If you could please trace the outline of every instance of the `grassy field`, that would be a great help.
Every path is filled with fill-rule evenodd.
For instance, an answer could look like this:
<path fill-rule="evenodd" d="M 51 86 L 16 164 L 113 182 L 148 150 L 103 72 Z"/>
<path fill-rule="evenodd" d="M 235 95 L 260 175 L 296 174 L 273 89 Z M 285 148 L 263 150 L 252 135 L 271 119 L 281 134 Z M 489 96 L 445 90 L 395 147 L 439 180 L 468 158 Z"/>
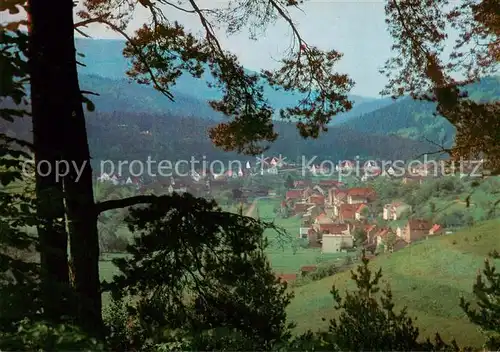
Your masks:
<path fill-rule="evenodd" d="M 429 239 L 397 252 L 380 256 L 373 260 L 371 264 L 374 269 L 381 267 L 384 275 L 383 280 L 390 284 L 398 307 L 406 305 L 411 316 L 416 318 L 423 337 L 432 337 L 437 330 L 447 339 L 454 338 L 460 343 L 479 346 L 483 343 L 483 339 L 476 326 L 469 322 L 458 305 L 461 296 L 472 299 L 472 287 L 478 269 L 482 268 L 484 259 L 493 248 L 500 248 L 500 220 L 493 220 L 476 225 L 472 228 L 453 234 Z M 342 291 L 354 288 L 348 272 L 344 272 L 294 289 L 295 297 L 289 308 L 289 318 L 298 323 L 297 330 L 302 331 L 309 329 L 314 330 L 327 327 L 329 319 L 335 316 L 332 297 L 329 292 L 334 284 Z M 496 260 L 495 264 L 500 267 L 500 260 Z M 320 318 L 326 318 L 325 322 Z"/>
<path fill-rule="evenodd" d="M 485 255 L 494 248 L 500 249 L 500 219 L 481 223 L 469 229 L 449 235 L 445 235 L 414 244 L 410 247 L 395 253 L 382 255 L 373 260 L 371 264 L 374 268 L 382 267 L 384 273 L 383 282 L 391 285 L 397 307 L 408 306 L 409 315 L 417 318 L 416 324 L 420 327 L 422 337 L 432 337 L 438 330 L 445 339 L 455 338 L 459 343 L 480 346 L 483 342 L 483 338 L 477 327 L 469 322 L 458 305 L 460 296 L 472 299 L 472 286 L 478 269 L 482 268 Z M 283 219 L 275 217 L 274 210 L 279 201 L 274 199 L 260 199 L 253 214 L 266 221 L 273 221 L 289 233 L 285 238 L 278 237 L 275 231 L 269 230 L 266 234 L 270 241 L 268 252 L 269 258 L 274 270 L 279 273 L 297 273 L 301 266 L 336 260 L 335 255 L 322 255 L 318 249 L 307 249 L 297 246 L 296 238 L 300 223 L 300 218 L 294 217 Z M 310 329 L 314 330 L 327 328 L 329 318 L 336 316 L 330 291 L 333 283 L 342 291 L 354 288 L 349 271 L 295 288 L 295 297 L 288 309 L 289 319 L 297 323 L 297 333 Z M 111 280 L 117 270 L 108 258 L 100 263 L 101 279 Z M 104 299 L 105 305 L 108 299 L 105 295 Z M 495 265 L 500 266 L 498 259 Z"/>
<path fill-rule="evenodd" d="M 301 266 L 308 265 L 314 265 L 326 261 L 331 261 L 344 256 L 344 254 L 322 254 L 319 249 L 308 249 L 298 246 L 296 239 L 300 225 L 300 218 L 296 217 L 292 217 L 287 219 L 275 218 L 274 211 L 274 207 L 281 201 L 273 199 L 259 199 L 254 214 L 248 214 L 256 217 L 257 213 L 261 220 L 273 222 L 288 233 L 284 236 L 279 236 L 277 232 L 273 230 L 268 230 L 265 234 L 269 240 L 269 246 L 267 252 L 273 269 L 278 273 L 298 273 Z M 109 254 L 106 259 L 100 263 L 100 270 L 102 279 L 111 280 L 116 269 L 109 259 L 113 257 Z M 122 235 L 126 235 L 127 229 L 124 227 Z M 232 209 L 236 211 L 237 208 Z"/>

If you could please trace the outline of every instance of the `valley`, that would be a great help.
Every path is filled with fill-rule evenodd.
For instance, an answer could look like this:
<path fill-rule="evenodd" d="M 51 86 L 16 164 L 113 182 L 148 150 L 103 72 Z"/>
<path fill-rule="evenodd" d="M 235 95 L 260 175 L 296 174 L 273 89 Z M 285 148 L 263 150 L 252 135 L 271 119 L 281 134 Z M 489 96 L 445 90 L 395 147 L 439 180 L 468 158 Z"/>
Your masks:
<path fill-rule="evenodd" d="M 51 9 L 36 1 L 12 0 L 1 6 L 0 68 L 0 350 L 65 351 L 271 351 L 432 351 L 475 352 L 500 349 L 500 98 L 498 5 L 492 0 L 467 1 L 458 3 L 393 1 L 377 2 L 230 1 L 226 2 L 175 1 L 60 1 Z"/>

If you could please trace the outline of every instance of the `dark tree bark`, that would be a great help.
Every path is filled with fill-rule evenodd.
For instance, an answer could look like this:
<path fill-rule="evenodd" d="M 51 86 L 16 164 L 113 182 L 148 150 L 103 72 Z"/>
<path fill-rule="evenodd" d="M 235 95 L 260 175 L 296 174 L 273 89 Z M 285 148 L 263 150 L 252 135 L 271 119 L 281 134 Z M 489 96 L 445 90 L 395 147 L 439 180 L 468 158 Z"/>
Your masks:
<path fill-rule="evenodd" d="M 33 133 L 36 164 L 42 166 L 36 176 L 37 214 L 39 218 L 38 231 L 40 243 L 40 253 L 44 312 L 48 320 L 60 321 L 63 316 L 70 315 L 68 299 L 70 290 L 68 270 L 68 247 L 64 216 L 63 190 L 62 185 L 53 171 L 58 160 L 62 158 L 61 140 L 62 140 L 60 128 L 62 120 L 70 115 L 71 107 L 67 98 L 69 91 L 62 89 L 67 79 L 67 65 L 62 54 L 67 49 L 65 41 L 59 40 L 64 20 L 62 16 L 64 9 L 62 5 L 60 10 L 54 11 L 58 4 L 49 7 L 46 3 L 34 0 L 29 2 L 31 22 L 29 40 L 29 63 L 30 71 Z"/>
<path fill-rule="evenodd" d="M 99 334 L 102 330 L 102 303 L 99 273 L 99 242 L 97 224 L 97 216 L 93 194 L 92 175 L 84 114 L 80 97 L 74 101 L 73 119 L 64 122 L 67 139 L 65 144 L 67 160 L 73 165 L 77 165 L 80 172 L 73 167 L 64 179 L 64 185 L 66 197 L 66 209 L 69 225 L 71 261 L 74 274 L 74 286 L 78 300 L 78 314 L 82 327 L 90 332 Z M 71 77 L 71 87 L 79 92 L 78 78 L 75 70 Z"/>
<path fill-rule="evenodd" d="M 98 264 L 99 254 L 97 220 L 92 188 L 92 174 L 82 101 L 78 79 L 74 33 L 73 0 L 58 0 L 50 3 L 32 0 L 31 6 L 33 67 L 32 88 L 35 103 L 33 108 L 34 118 L 35 146 L 38 160 L 50 160 L 54 165 L 57 159 L 63 159 L 69 167 L 64 178 L 64 189 L 65 209 L 59 195 L 47 198 L 57 205 L 45 203 L 39 207 L 43 219 L 51 220 L 66 215 L 70 240 L 72 282 L 76 300 L 76 314 L 79 325 L 90 333 L 97 334 L 102 333 L 101 298 Z M 57 248 L 58 254 L 64 250 L 64 255 L 49 256 L 45 250 L 44 258 L 48 272 L 57 274 L 58 281 L 68 282 L 67 237 L 66 232 L 54 232 L 52 224 L 50 233 L 43 229 L 40 234 L 42 241 Z M 39 175 L 37 181 L 40 192 L 53 186 L 61 192 L 61 183 L 56 183 L 58 175 L 53 172 L 47 178 Z M 53 297 L 56 302 L 61 305 L 59 298 Z M 78 177 L 79 170 L 83 167 L 83 173 Z M 59 310 L 69 309 L 59 306 Z"/>
<path fill-rule="evenodd" d="M 67 65 L 65 76 L 66 81 L 64 87 L 71 93 L 66 97 L 71 107 L 70 112 L 62 123 L 63 131 L 64 158 L 69 164 L 69 172 L 64 178 L 64 184 L 66 207 L 66 211 L 70 241 L 70 249 L 74 288 L 77 300 L 77 314 L 81 327 L 92 334 L 99 335 L 103 332 L 102 311 L 102 302 L 99 272 L 99 245 L 98 232 L 92 181 L 92 171 L 90 161 L 90 154 L 81 93 L 78 79 L 74 33 L 74 26 L 72 0 L 58 0 L 64 4 L 64 35 L 60 40 L 65 42 L 64 61 Z"/>

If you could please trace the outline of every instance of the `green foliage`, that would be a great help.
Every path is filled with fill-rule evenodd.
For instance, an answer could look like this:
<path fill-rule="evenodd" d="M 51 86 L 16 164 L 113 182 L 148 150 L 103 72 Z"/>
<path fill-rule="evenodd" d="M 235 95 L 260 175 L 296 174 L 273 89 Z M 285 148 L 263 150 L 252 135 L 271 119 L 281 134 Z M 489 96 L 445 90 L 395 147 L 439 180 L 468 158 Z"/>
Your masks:
<path fill-rule="evenodd" d="M 40 312 L 39 265 L 34 257 L 37 241 L 26 229 L 35 225 L 38 220 L 35 215 L 33 198 L 26 187 L 18 186 L 27 181 L 23 174 L 23 163 L 31 157 L 27 151 L 31 144 L 1 132 L 0 137 L 0 199 L 0 338 L 0 348 L 14 349 L 16 345 L 20 349 L 30 348 L 22 344 L 16 335 L 20 326 L 18 322 L 25 318 L 36 318 Z M 17 29 L 24 21 L 16 21 L 0 29 L 0 68 L 2 72 L 0 86 L 0 99 L 18 105 L 26 102 L 26 94 L 25 85 L 28 80 L 26 56 L 27 50 L 27 35 Z M 10 123 L 30 114 L 23 109 L 0 106 L 0 119 Z M 0 11 L 8 11 L 12 14 L 17 13 L 24 2 L 13 1 L 0 7 Z"/>
<path fill-rule="evenodd" d="M 460 306 L 474 324 L 478 325 L 487 337 L 487 341 L 484 347 L 489 350 L 496 350 L 500 349 L 500 273 L 497 272 L 495 267 L 490 260 L 485 260 L 485 266 L 482 273 L 477 275 L 476 281 L 473 287 L 473 291 L 476 297 L 476 304 L 477 308 L 473 308 L 470 302 L 466 302 L 463 297 L 460 301 Z"/>
<path fill-rule="evenodd" d="M 353 235 L 356 246 L 358 247 L 360 246 L 366 241 L 367 237 L 366 231 L 365 231 L 361 228 L 357 227 L 359 228 L 356 228 Z M 367 210 L 366 208 L 365 210 Z"/>
<path fill-rule="evenodd" d="M 470 215 L 468 215 L 463 211 L 458 210 L 447 214 L 442 214 L 437 218 L 437 222 L 438 222 L 447 228 L 458 228 L 467 225 L 471 224 L 471 220 Z"/>
<path fill-rule="evenodd" d="M 437 334 L 435 347 L 429 340 L 423 344 L 418 341 L 420 331 L 414 325 L 413 320 L 408 316 L 405 307 L 399 313 L 394 310 L 393 296 L 389 286 L 379 294 L 379 282 L 382 277 L 381 268 L 374 275 L 368 267 L 369 260 L 363 254 L 362 263 L 358 267 L 356 272 L 352 271 L 352 280 L 356 282 L 357 290 L 353 292 L 347 292 L 343 299 L 335 285 L 331 291 L 336 305 L 336 309 L 340 311 L 339 317 L 331 320 L 328 334 L 323 334 L 323 339 L 329 342 L 331 346 L 340 350 L 361 351 L 401 351 L 424 350 L 458 349 L 457 345 L 446 346 Z"/>
<path fill-rule="evenodd" d="M 45 322 L 36 322 L 25 319 L 16 324 L 17 330 L 12 333 L 0 332 L 0 348 L 8 350 L 52 351 L 96 351 L 104 351 L 103 345 L 94 339 L 89 337 L 78 328 L 74 326 L 61 324 L 57 325 L 52 325 Z"/>
<path fill-rule="evenodd" d="M 293 189 L 294 187 L 294 181 L 291 175 L 289 174 L 288 174 L 285 180 L 285 185 L 286 189 Z"/>
<path fill-rule="evenodd" d="M 179 330 L 192 332 L 197 338 L 196 343 L 209 343 L 202 337 L 215 329 L 231 331 L 231 336 L 240 336 L 246 341 L 243 345 L 239 337 L 229 349 L 239 349 L 266 350 L 278 342 L 289 338 L 291 326 L 286 323 L 285 309 L 292 296 L 286 292 L 286 286 L 276 280 L 264 252 L 266 244 L 263 240 L 263 231 L 274 226 L 235 214 L 221 212 L 213 202 L 195 198 L 187 194 L 161 197 L 158 202 L 144 209 L 131 210 L 130 228 L 137 236 L 127 250 L 131 256 L 114 260 L 122 274 L 115 277 L 110 287 L 116 299 L 123 297 L 136 297 L 134 303 L 128 303 L 129 314 L 143 330 L 135 336 L 139 339 L 134 341 L 133 346 L 143 346 L 149 338 L 153 344 L 165 343 L 164 332 Z M 195 346 L 204 350 L 218 347 L 221 341 L 211 340 L 214 345 Z"/>

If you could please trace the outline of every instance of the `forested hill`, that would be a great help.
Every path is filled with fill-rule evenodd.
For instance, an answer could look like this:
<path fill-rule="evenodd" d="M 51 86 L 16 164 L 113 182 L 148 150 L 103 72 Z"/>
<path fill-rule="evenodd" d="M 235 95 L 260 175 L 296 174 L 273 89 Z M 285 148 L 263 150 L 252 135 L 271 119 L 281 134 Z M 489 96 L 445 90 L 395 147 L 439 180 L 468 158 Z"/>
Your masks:
<path fill-rule="evenodd" d="M 135 82 L 124 79 L 116 80 L 94 75 L 84 75 L 80 74 L 79 78 L 81 89 L 94 92 L 99 96 L 93 95 L 89 97 L 94 104 L 97 111 L 102 112 L 130 112 L 152 114 L 168 114 L 176 116 L 193 116 L 215 120 L 221 119 L 222 115 L 214 111 L 205 101 L 198 99 L 192 95 L 176 92 L 174 101 L 170 100 L 160 92 L 149 86 L 141 85 Z"/>
<path fill-rule="evenodd" d="M 98 96 L 93 95 L 89 97 L 95 105 L 97 111 L 106 112 L 120 111 L 155 114 L 160 113 L 168 113 L 177 116 L 193 116 L 215 120 L 223 119 L 222 115 L 214 111 L 207 103 L 207 94 L 194 87 L 190 94 L 185 93 L 184 90 L 177 90 L 177 85 L 172 88 L 175 101 L 171 101 L 158 91 L 149 86 L 139 84 L 127 79 L 112 79 L 93 74 L 80 74 L 79 77 L 81 89 L 99 94 Z M 356 116 L 390 105 L 395 104 L 389 99 L 372 99 L 355 96 L 351 98 L 356 102 L 352 110 L 334 117 L 333 125 L 342 123 Z M 295 104 L 299 100 L 281 92 L 269 91 L 266 96 L 270 101 L 274 101 L 274 106 L 280 108 Z"/>
<path fill-rule="evenodd" d="M 453 141 L 455 133 L 455 128 L 443 117 L 433 115 L 436 107 L 434 103 L 428 102 L 418 101 L 408 98 L 403 98 L 392 104 L 351 119 L 341 125 L 356 131 L 385 135 L 395 135 L 416 140 L 428 140 L 438 143 L 445 142 L 446 145 L 450 145 Z M 479 101 L 488 101 L 500 99 L 500 77 L 488 77 L 477 83 L 472 84 L 464 88 L 468 93 L 470 98 Z"/>
<path fill-rule="evenodd" d="M 146 160 L 148 156 L 158 159 L 179 160 L 193 157 L 200 158 L 204 155 L 207 159 L 232 160 L 236 159 L 241 160 L 244 156 L 224 152 L 214 147 L 208 137 L 207 129 L 217 123 L 206 119 L 165 114 L 156 114 L 136 113 L 128 111 L 87 113 L 87 125 L 92 156 L 94 160 L 110 159 L 115 160 Z M 299 136 L 296 126 L 292 123 L 276 122 L 275 127 L 280 136 L 266 154 L 283 154 L 289 159 L 303 156 L 310 158 L 317 156 L 317 161 L 324 160 L 336 161 L 346 159 L 353 159 L 357 156 L 389 160 L 413 158 L 426 152 L 434 151 L 435 147 L 429 144 L 392 136 L 376 136 L 338 127 L 332 127 L 317 140 L 305 140 Z M 25 118 L 13 123 L 0 121 L 0 132 L 5 132 L 26 140 L 32 140 L 32 126 L 29 118 Z"/>
<path fill-rule="evenodd" d="M 125 155 L 129 158 L 145 158 L 149 155 L 155 158 L 167 158 L 171 160 L 188 159 L 192 156 L 199 157 L 203 155 L 210 159 L 216 159 L 225 160 L 233 158 L 243 158 L 233 153 L 224 153 L 213 146 L 207 135 L 207 130 L 215 122 L 193 117 L 189 118 L 163 115 L 154 115 L 118 112 L 92 114 L 88 119 L 88 126 L 92 153 L 95 158 L 123 159 Z M 281 122 L 275 124 L 280 137 L 272 146 L 268 154 L 282 154 L 294 159 L 303 156 L 310 157 L 317 156 L 318 160 L 323 159 L 333 160 L 352 159 L 358 156 L 392 160 L 397 159 L 407 159 L 435 149 L 432 145 L 392 136 L 374 136 L 345 129 L 333 127 L 326 133 L 316 140 L 305 140 L 300 137 L 294 124 Z M 150 131 L 151 135 L 141 134 L 141 131 Z"/>
<path fill-rule="evenodd" d="M 134 83 L 128 83 L 126 79 L 126 72 L 130 67 L 130 61 L 122 56 L 125 41 L 115 40 L 76 38 L 77 51 L 85 56 L 80 59 L 86 66 L 78 66 L 82 89 L 95 91 L 100 94 L 103 100 L 111 95 L 115 97 L 121 94 L 120 100 L 124 101 L 129 98 L 131 103 L 127 104 L 127 111 L 155 113 L 158 108 L 167 105 L 169 111 L 182 113 L 190 115 L 191 111 L 185 111 L 184 107 L 180 107 L 164 101 L 166 97 L 162 97 L 150 87 L 138 85 Z M 198 100 L 192 105 L 202 105 L 202 114 L 196 115 L 202 118 L 219 116 L 208 110 L 207 100 L 221 98 L 221 93 L 214 88 L 209 88 L 206 82 L 213 82 L 213 78 L 209 73 L 205 73 L 200 80 L 185 73 L 176 80 L 176 84 L 170 88 L 178 104 L 187 101 Z M 350 111 L 335 117 L 334 123 L 341 123 L 355 116 L 372 111 L 392 103 L 390 99 L 384 99 L 354 95 L 349 95 L 350 100 L 354 102 L 354 108 Z M 272 88 L 266 82 L 262 82 L 265 95 L 271 105 L 277 110 L 285 107 L 294 106 L 300 99 L 299 95 Z M 130 106 L 134 103 L 138 109 L 133 110 Z M 148 95 L 148 99 L 142 99 L 143 95 Z M 152 102 L 151 109 L 148 103 Z M 104 105 L 103 109 L 109 110 Z M 246 70 L 250 73 L 256 72 Z"/>

